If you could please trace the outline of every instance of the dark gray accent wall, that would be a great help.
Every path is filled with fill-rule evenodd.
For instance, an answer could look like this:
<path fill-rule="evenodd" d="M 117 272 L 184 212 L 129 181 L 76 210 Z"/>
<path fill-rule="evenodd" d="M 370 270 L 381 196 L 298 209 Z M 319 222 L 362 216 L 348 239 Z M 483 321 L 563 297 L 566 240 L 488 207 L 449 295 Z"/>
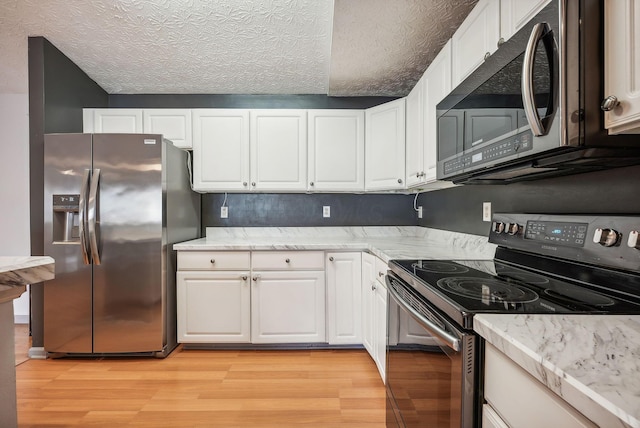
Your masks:
<path fill-rule="evenodd" d="M 488 235 L 490 223 L 482 221 L 482 202 L 492 202 L 492 212 L 567 214 L 611 214 L 640 215 L 640 165 L 608 170 L 534 181 L 521 182 L 504 185 L 467 185 L 431 192 L 422 193 L 418 199 L 418 204 L 423 206 L 425 216 L 418 223 L 422 226 L 482 235 Z"/>
<path fill-rule="evenodd" d="M 111 94 L 109 98 L 109 108 L 279 108 L 302 109 L 364 109 L 397 99 L 393 97 L 332 97 L 324 95 L 311 94 L 303 95 L 253 95 L 231 94 Z"/>
<path fill-rule="evenodd" d="M 82 132 L 82 107 L 108 107 L 108 94 L 53 45 L 43 37 L 29 37 L 28 42 L 29 115 L 30 221 L 31 255 L 42 255 L 44 250 L 43 243 L 43 199 L 44 133 Z M 30 297 L 31 307 L 31 321 L 32 347 L 43 347 L 43 293 L 42 284 L 32 284 Z"/>
<path fill-rule="evenodd" d="M 202 199 L 202 225 L 203 233 L 206 227 L 257 227 L 352 226 L 373 226 L 396 225 L 415 226 L 417 220 L 416 213 L 412 210 L 413 195 L 384 194 L 257 194 L 228 194 L 226 203 L 230 216 L 226 219 L 220 219 L 220 209 L 225 198 L 225 194 L 203 194 Z M 330 206 L 331 218 L 322 218 L 323 206 Z"/>

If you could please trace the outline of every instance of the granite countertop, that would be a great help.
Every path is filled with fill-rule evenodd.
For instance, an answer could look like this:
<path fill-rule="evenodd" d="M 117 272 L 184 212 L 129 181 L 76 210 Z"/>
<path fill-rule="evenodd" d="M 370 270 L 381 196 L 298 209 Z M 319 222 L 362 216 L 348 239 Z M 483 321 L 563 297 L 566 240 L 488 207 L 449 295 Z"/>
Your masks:
<path fill-rule="evenodd" d="M 54 278 L 54 270 L 55 266 L 53 258 L 46 256 L 19 256 L 17 257 L 0 257 L 0 303 L 12 300 L 20 296 L 25 290 L 25 285 L 49 280 Z"/>
<path fill-rule="evenodd" d="M 481 314 L 474 317 L 474 330 L 484 338 L 592 421 L 602 427 L 640 427 L 640 316 L 586 315 L 527 315 Z"/>
<path fill-rule="evenodd" d="M 180 251 L 270 250 L 289 250 L 368 251 L 387 262 L 392 259 L 430 258 L 435 259 L 492 259 L 495 252 L 495 245 L 488 243 L 487 237 L 418 227 L 334 227 L 268 228 L 207 228 L 207 237 L 172 245 L 174 249 Z"/>

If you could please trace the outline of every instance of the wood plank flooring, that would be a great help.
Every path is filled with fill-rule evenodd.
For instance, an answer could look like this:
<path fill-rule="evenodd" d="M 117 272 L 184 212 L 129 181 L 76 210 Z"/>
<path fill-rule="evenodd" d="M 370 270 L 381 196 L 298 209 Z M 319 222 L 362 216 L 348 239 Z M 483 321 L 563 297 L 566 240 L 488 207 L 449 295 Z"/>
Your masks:
<path fill-rule="evenodd" d="M 165 359 L 85 359 L 29 360 L 16 366 L 19 427 L 121 427 L 295 427 L 346 427 L 381 428 L 385 426 L 385 390 L 374 363 L 364 350 L 211 351 L 178 349 Z"/>

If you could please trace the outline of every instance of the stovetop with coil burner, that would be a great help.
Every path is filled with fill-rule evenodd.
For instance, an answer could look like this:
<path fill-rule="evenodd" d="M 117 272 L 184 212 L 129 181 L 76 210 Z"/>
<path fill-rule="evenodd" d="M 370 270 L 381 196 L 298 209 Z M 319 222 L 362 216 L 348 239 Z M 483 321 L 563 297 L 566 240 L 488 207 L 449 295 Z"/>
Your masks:
<path fill-rule="evenodd" d="M 480 313 L 582 314 L 640 314 L 640 244 L 637 231 L 640 227 L 640 217 L 507 215 L 496 214 L 491 229 L 489 241 L 499 245 L 494 260 L 391 260 L 389 277 L 391 286 L 399 279 L 409 284 L 414 291 L 430 304 L 443 311 L 464 328 L 472 328 L 473 314 Z"/>

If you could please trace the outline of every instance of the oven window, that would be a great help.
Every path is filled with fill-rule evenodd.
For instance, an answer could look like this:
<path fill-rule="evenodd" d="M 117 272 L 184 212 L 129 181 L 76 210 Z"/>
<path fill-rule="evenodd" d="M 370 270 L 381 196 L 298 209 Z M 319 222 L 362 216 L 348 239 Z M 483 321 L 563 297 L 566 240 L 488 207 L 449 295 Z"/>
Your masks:
<path fill-rule="evenodd" d="M 461 427 L 461 388 L 460 357 L 445 346 L 440 346 L 435 338 L 430 335 L 417 321 L 390 299 L 389 314 L 389 331 L 387 353 L 387 427 Z"/>

